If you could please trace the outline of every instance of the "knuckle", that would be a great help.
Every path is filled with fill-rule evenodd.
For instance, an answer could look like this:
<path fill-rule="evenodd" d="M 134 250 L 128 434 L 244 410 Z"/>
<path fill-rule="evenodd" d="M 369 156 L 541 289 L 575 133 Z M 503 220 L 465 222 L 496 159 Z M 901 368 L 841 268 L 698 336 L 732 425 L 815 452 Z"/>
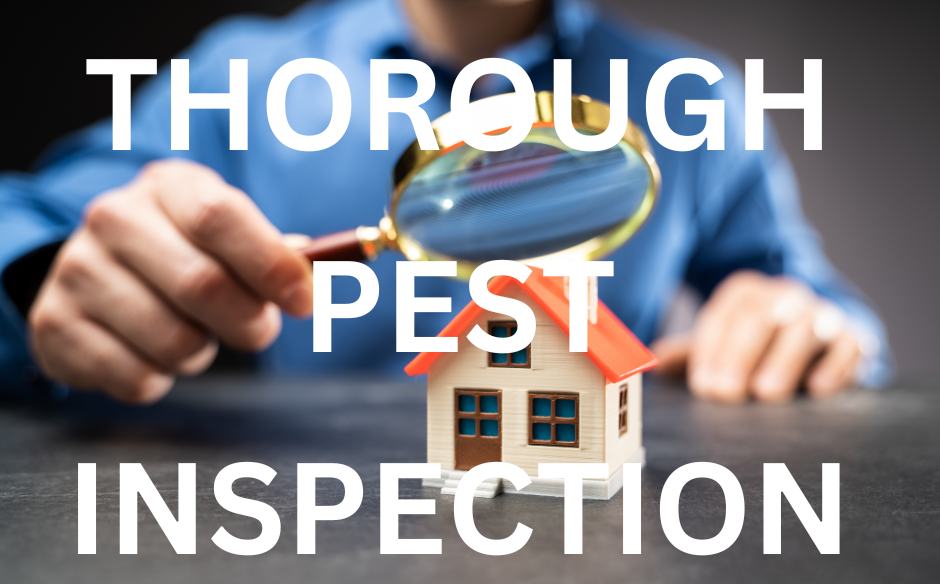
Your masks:
<path fill-rule="evenodd" d="M 273 241 L 270 245 L 259 245 L 253 252 L 256 265 L 260 266 L 257 277 L 253 281 L 259 284 L 263 284 L 272 296 L 268 296 L 275 301 L 282 301 L 286 298 L 283 296 L 294 284 L 310 276 L 304 270 L 303 260 L 295 253 L 287 249 L 278 241 Z"/>
<path fill-rule="evenodd" d="M 85 224 L 93 231 L 97 232 L 113 224 L 116 218 L 117 214 L 114 203 L 114 197 L 111 195 L 103 195 L 92 199 L 85 209 Z"/>
<path fill-rule="evenodd" d="M 200 189 L 195 196 L 195 203 L 192 207 L 192 214 L 189 220 L 188 230 L 190 235 L 197 241 L 202 242 L 212 240 L 229 225 L 231 213 L 231 202 L 217 189 Z"/>
<path fill-rule="evenodd" d="M 36 304 L 30 312 L 28 319 L 33 338 L 40 343 L 60 333 L 65 325 L 65 321 L 60 315 L 58 310 L 52 305 L 45 301 L 43 297 L 40 297 Z"/>
<path fill-rule="evenodd" d="M 92 278 L 94 273 L 94 262 L 86 250 L 83 250 L 81 246 L 75 245 L 67 245 L 61 252 L 57 265 L 53 273 L 53 277 L 61 281 L 64 286 L 69 289 L 73 289 L 82 283 Z"/>
<path fill-rule="evenodd" d="M 125 219 L 126 208 L 121 201 L 121 197 L 115 193 L 109 193 L 95 198 L 87 206 L 85 212 L 85 222 L 89 229 L 94 233 L 102 233 L 114 228 L 114 226 L 123 223 Z"/>
<path fill-rule="evenodd" d="M 168 196 L 186 201 L 186 214 L 180 218 L 180 227 L 197 241 L 214 236 L 231 212 L 230 188 L 215 171 L 197 163 L 180 159 L 167 159 L 150 163 L 141 172 L 142 180 L 152 183 L 151 187 L 159 199 Z"/>
<path fill-rule="evenodd" d="M 265 245 L 259 245 L 254 252 L 258 260 L 258 263 L 264 267 L 260 272 L 260 280 L 269 282 L 273 282 L 284 279 L 281 275 L 293 267 L 287 260 L 288 258 L 293 259 L 293 255 L 285 255 L 285 246 L 279 241 L 275 240 Z"/>
<path fill-rule="evenodd" d="M 186 305 L 203 305 L 213 300 L 228 286 L 229 279 L 223 268 L 213 263 L 207 262 L 200 262 L 183 271 L 180 277 L 177 288 L 178 299 Z"/>

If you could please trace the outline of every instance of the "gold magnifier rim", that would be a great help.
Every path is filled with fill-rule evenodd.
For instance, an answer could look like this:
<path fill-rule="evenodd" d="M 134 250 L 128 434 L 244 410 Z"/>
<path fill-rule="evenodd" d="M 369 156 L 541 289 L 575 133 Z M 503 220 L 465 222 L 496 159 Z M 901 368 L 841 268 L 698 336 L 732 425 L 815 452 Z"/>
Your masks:
<path fill-rule="evenodd" d="M 422 150 L 417 140 L 411 143 L 396 163 L 393 175 L 394 187 L 387 217 L 383 221 L 381 228 L 388 247 L 402 252 L 410 261 L 457 261 L 457 277 L 467 280 L 479 263 L 454 258 L 428 251 L 406 235 L 397 231 L 395 221 L 399 199 L 414 177 L 433 161 L 464 144 L 454 115 L 448 113 L 431 123 L 439 150 Z M 602 258 L 620 247 L 635 234 L 650 216 L 660 191 L 661 175 L 646 137 L 633 121 L 629 120 L 622 141 L 639 154 L 647 169 L 649 186 L 636 212 L 619 224 L 602 234 L 571 248 L 549 255 L 518 261 L 537 266 L 554 260 L 575 259 L 590 261 Z M 572 96 L 571 118 L 574 128 L 600 133 L 607 129 L 610 119 L 610 108 L 608 104 L 583 95 Z M 535 94 L 536 107 L 534 125 L 554 126 L 554 96 L 552 92 L 543 91 Z M 487 98 L 496 107 L 500 107 L 498 102 L 516 99 L 516 94 L 508 93 Z"/>

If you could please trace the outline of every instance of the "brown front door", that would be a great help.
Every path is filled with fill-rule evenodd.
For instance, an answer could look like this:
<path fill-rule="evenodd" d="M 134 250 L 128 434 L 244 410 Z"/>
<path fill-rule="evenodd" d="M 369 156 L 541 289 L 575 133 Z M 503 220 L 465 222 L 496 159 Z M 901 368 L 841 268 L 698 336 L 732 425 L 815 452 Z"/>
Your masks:
<path fill-rule="evenodd" d="M 455 468 L 459 470 L 468 470 L 482 463 L 501 461 L 501 437 L 502 433 L 501 414 L 501 391 L 494 390 L 457 389 L 455 397 Z"/>

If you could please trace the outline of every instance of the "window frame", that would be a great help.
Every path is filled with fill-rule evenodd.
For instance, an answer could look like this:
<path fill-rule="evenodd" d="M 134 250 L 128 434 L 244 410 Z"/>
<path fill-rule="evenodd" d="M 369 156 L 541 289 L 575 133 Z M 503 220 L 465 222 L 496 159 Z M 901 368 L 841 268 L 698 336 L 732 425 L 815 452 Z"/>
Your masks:
<path fill-rule="evenodd" d="M 561 393 L 529 392 L 527 416 L 528 422 L 528 444 L 535 446 L 556 446 L 578 448 L 580 440 L 580 402 L 578 393 Z M 555 402 L 559 399 L 573 399 L 575 403 L 575 414 L 573 418 L 564 418 L 556 416 L 556 407 Z M 573 424 L 575 429 L 575 442 L 563 442 L 556 439 L 556 424 Z M 534 399 L 551 399 L 551 417 L 534 416 Z M 534 423 L 549 423 L 551 428 L 551 440 L 547 441 L 534 440 Z"/>
<path fill-rule="evenodd" d="M 454 393 L 455 425 L 454 424 L 455 438 L 480 438 L 490 440 L 496 440 L 501 439 L 503 430 L 502 415 L 501 390 L 461 388 L 455 388 Z M 498 406 L 496 414 L 481 412 L 481 396 L 496 396 Z M 459 395 L 474 395 L 474 405 L 475 411 L 472 413 L 460 411 Z M 483 436 L 481 420 L 493 420 L 497 422 L 497 436 Z M 459 419 L 474 419 L 475 435 L 465 435 L 460 433 Z"/>
<path fill-rule="evenodd" d="M 624 383 L 619 386 L 619 400 L 618 421 L 619 437 L 624 435 L 628 432 L 629 422 L 628 424 L 629 402 L 629 383 Z"/>
<path fill-rule="evenodd" d="M 531 369 L 532 365 L 531 342 L 526 348 L 526 364 L 518 364 L 512 363 L 512 355 L 515 353 L 507 353 L 507 363 L 495 363 L 493 359 L 494 352 L 487 352 L 487 366 L 497 368 L 520 369 Z M 503 320 L 499 321 L 487 321 L 487 333 L 494 337 L 493 331 L 494 327 L 507 327 L 507 337 L 508 337 L 512 327 L 518 327 L 517 322 L 513 320 Z"/>

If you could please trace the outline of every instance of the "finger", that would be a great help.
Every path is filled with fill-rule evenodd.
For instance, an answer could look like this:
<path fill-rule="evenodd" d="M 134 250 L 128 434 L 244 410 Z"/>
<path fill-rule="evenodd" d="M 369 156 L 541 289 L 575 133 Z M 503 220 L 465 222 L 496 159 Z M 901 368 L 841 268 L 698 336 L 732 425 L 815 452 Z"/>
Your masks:
<path fill-rule="evenodd" d="M 207 370 L 214 363 L 219 351 L 219 344 L 217 340 L 211 339 L 201 350 L 181 361 L 172 371 L 180 375 L 187 376 L 194 376 Z"/>
<path fill-rule="evenodd" d="M 807 390 L 813 397 L 822 397 L 831 395 L 852 385 L 855 380 L 855 375 L 862 358 L 862 354 L 858 341 L 850 331 L 843 331 L 830 346 L 828 350 L 813 368 L 807 379 Z"/>
<path fill-rule="evenodd" d="M 60 259 L 53 271 L 53 276 L 59 279 L 83 313 L 109 330 L 140 353 L 166 370 L 193 375 L 209 366 L 217 353 L 218 345 L 206 333 L 178 314 L 161 298 L 129 271 L 108 255 L 106 251 L 84 232 L 80 231 L 60 253 Z"/>
<path fill-rule="evenodd" d="M 113 196 L 103 197 L 90 207 L 87 216 L 88 228 L 120 262 L 141 277 L 183 314 L 202 325 L 236 348 L 247 350 L 259 350 L 270 344 L 280 331 L 281 321 L 277 307 L 253 295 L 220 264 L 186 240 L 152 200 L 141 197 Z"/>
<path fill-rule="evenodd" d="M 815 311 L 806 311 L 793 323 L 780 329 L 754 375 L 750 385 L 752 392 L 759 400 L 777 402 L 789 400 L 794 396 L 806 369 L 823 348 L 824 344 L 814 333 Z"/>
<path fill-rule="evenodd" d="M 655 370 L 656 374 L 668 377 L 682 377 L 686 372 L 688 358 L 692 340 L 691 333 L 684 333 L 660 338 L 652 344 L 651 349 L 656 356 L 659 362 Z"/>
<path fill-rule="evenodd" d="M 714 366 L 715 376 L 711 393 L 714 398 L 730 402 L 738 402 L 747 399 L 747 382 L 774 336 L 777 326 L 771 315 L 772 298 L 754 295 L 740 305 L 727 321 L 724 333 L 716 344 L 718 350 L 714 358 Z"/>
<path fill-rule="evenodd" d="M 173 378 L 145 361 L 102 327 L 85 318 L 64 294 L 52 288 L 46 292 L 48 304 L 56 308 L 39 308 L 31 313 L 32 346 L 38 363 L 49 376 L 77 388 L 100 389 L 120 401 L 139 404 L 151 403 L 163 397 L 172 387 Z"/>
<path fill-rule="evenodd" d="M 741 273 L 728 278 L 716 292 L 711 301 L 703 309 L 702 326 L 697 328 L 690 357 L 692 372 L 689 385 L 702 397 L 733 403 L 747 400 L 746 383 L 753 368 L 767 346 L 776 326 L 772 318 L 772 307 L 778 300 L 781 294 L 781 288 L 770 284 L 768 277 L 759 274 Z"/>
<path fill-rule="evenodd" d="M 692 334 L 688 360 L 689 386 L 693 394 L 703 398 L 710 398 L 719 383 L 717 375 L 716 360 L 721 350 L 720 342 L 724 335 L 727 324 L 737 307 L 745 291 L 742 287 L 726 283 L 719 287 L 701 309 L 695 322 Z"/>
<path fill-rule="evenodd" d="M 182 162 L 158 164 L 150 173 L 157 174 L 155 194 L 159 203 L 186 238 L 218 259 L 229 268 L 258 296 L 275 303 L 294 315 L 305 316 L 312 312 L 312 285 L 309 267 L 306 260 L 285 244 L 280 233 L 266 218 L 250 198 L 241 191 L 227 184 L 216 174 L 203 167 Z"/>
<path fill-rule="evenodd" d="M 792 320 L 812 307 L 812 296 L 805 287 L 788 279 L 768 277 L 759 273 L 743 272 L 729 276 L 716 293 L 716 298 L 721 308 L 708 316 L 715 319 L 709 334 L 696 339 L 690 360 L 694 369 L 690 382 L 705 397 L 731 402 L 738 402 L 747 399 L 748 381 L 770 344 L 778 327 Z"/>

